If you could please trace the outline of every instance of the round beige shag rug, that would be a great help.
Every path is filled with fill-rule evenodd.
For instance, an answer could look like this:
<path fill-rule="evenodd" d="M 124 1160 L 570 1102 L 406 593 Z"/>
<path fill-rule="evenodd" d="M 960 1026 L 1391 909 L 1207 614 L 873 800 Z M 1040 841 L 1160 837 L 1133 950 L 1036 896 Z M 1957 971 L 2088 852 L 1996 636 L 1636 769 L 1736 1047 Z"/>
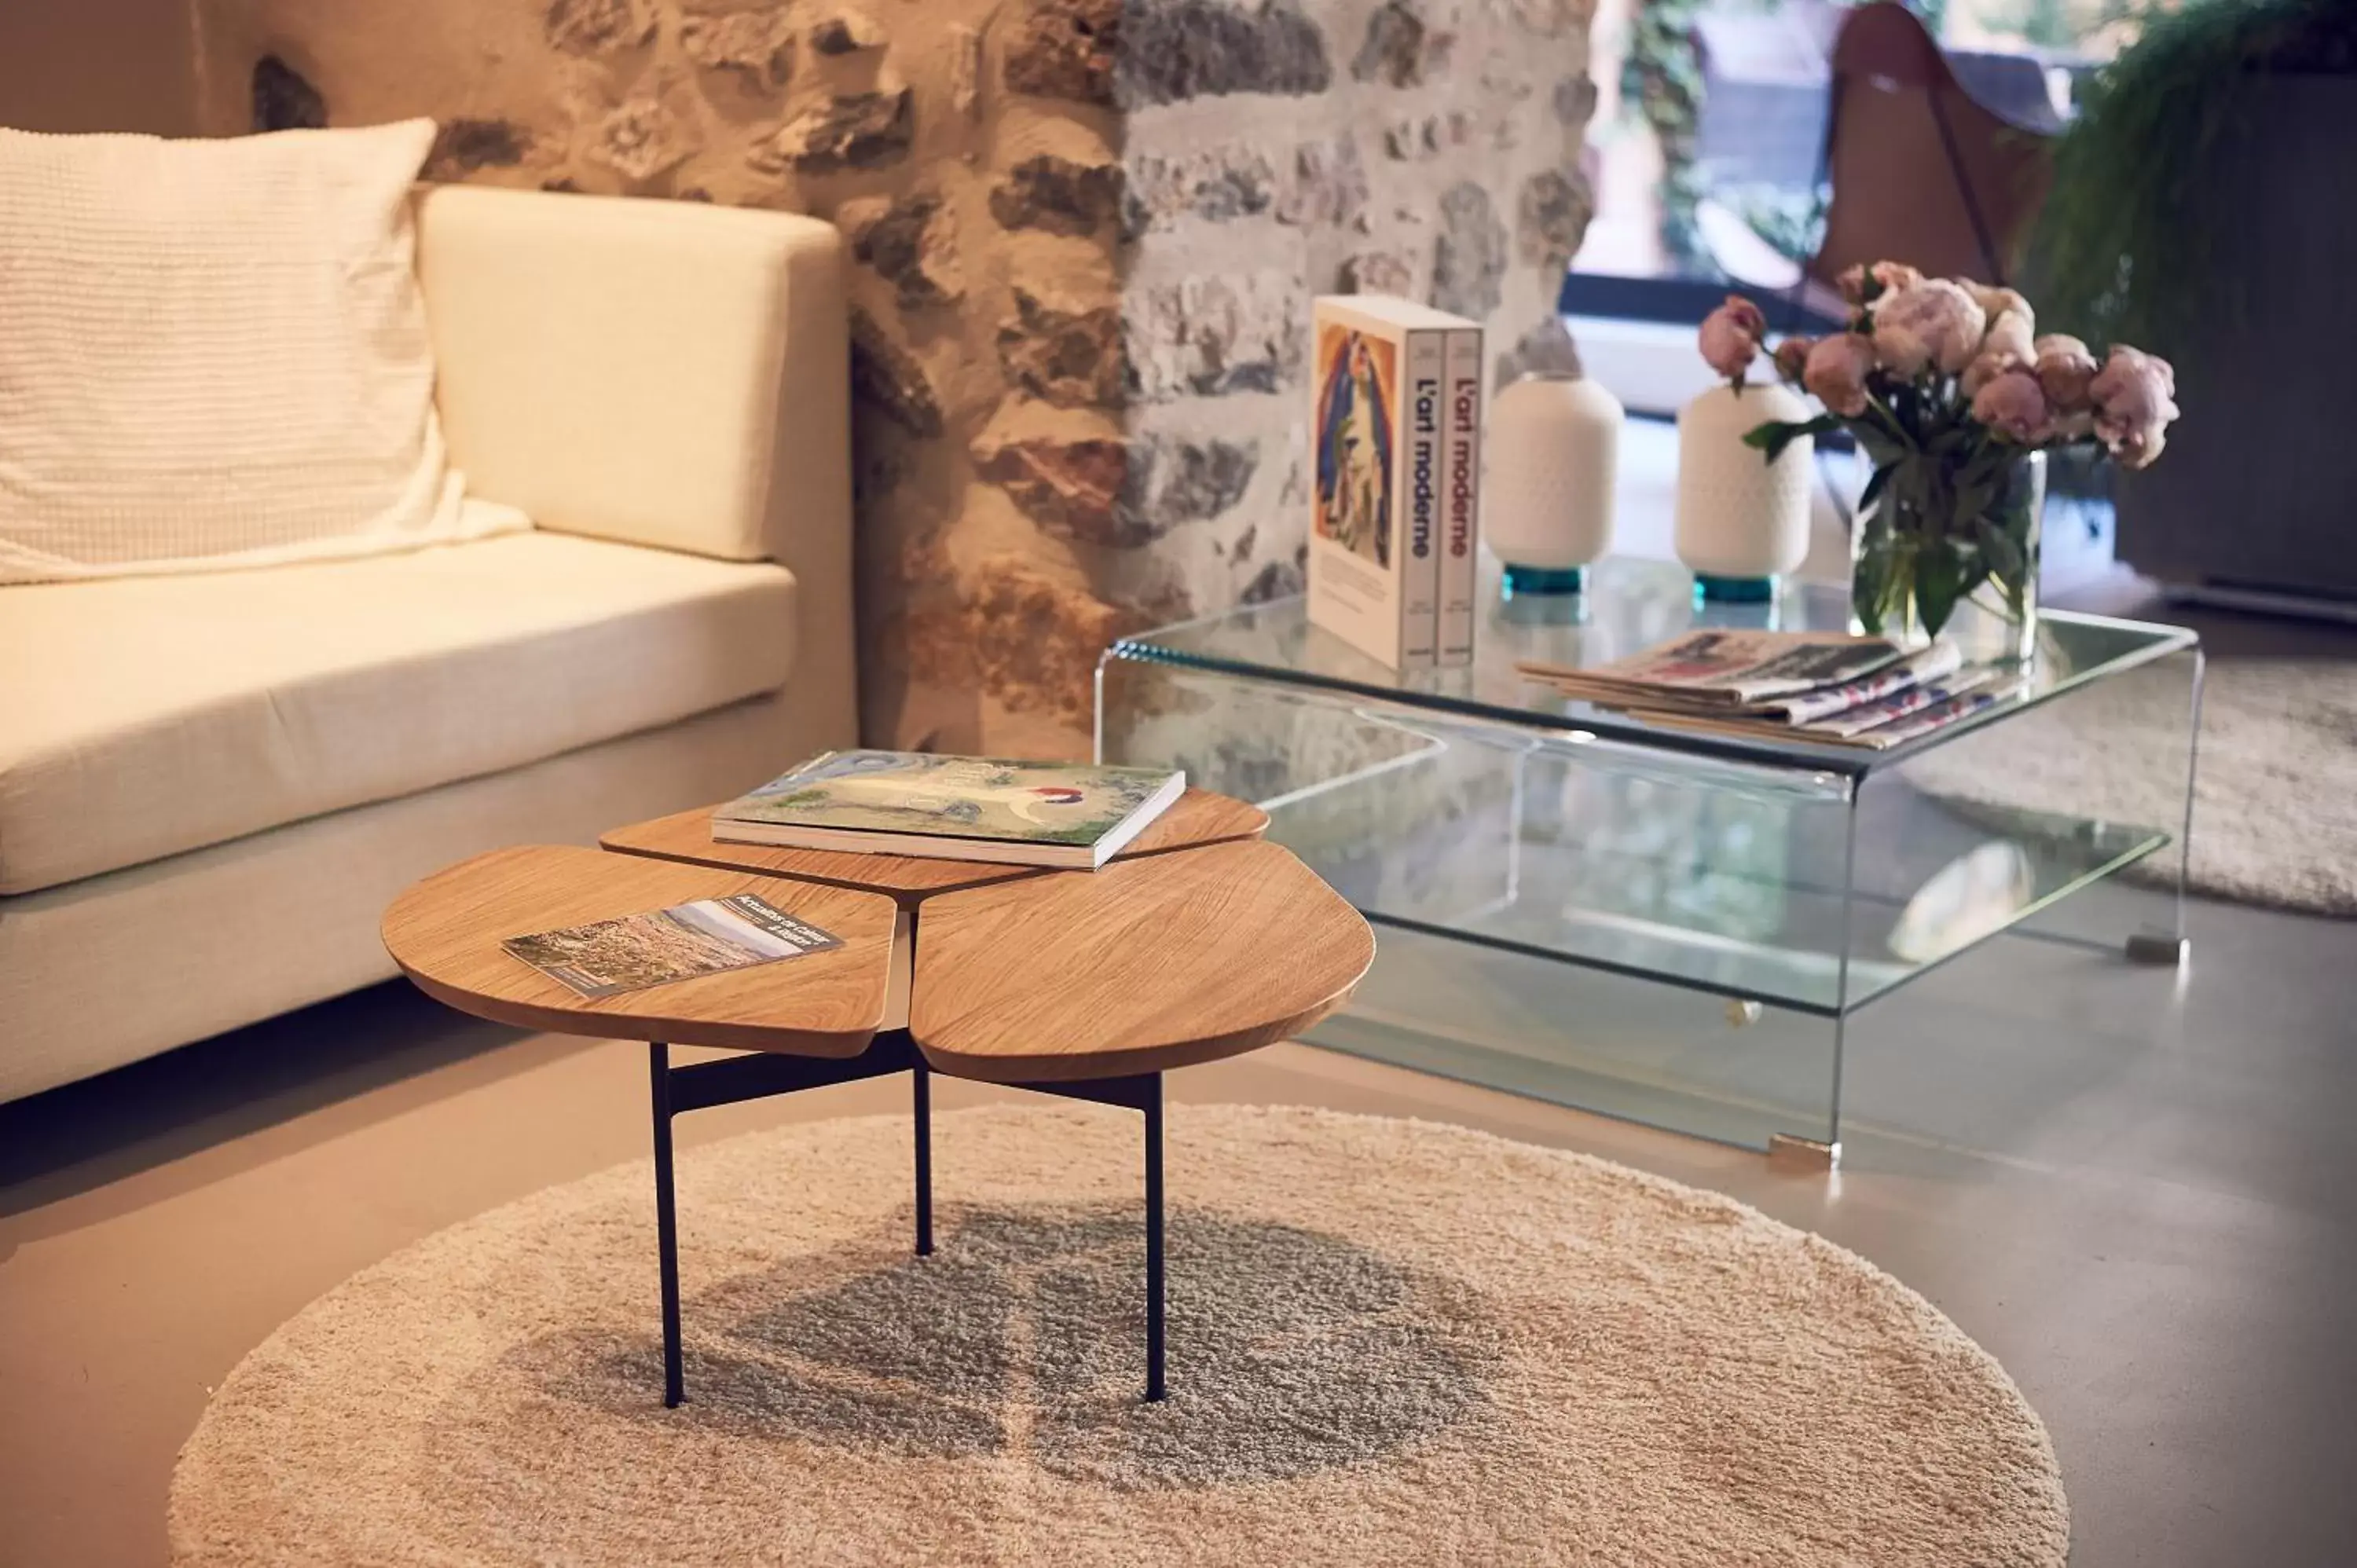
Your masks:
<path fill-rule="evenodd" d="M 328 1292 L 250 1354 L 219 1391 L 178 1461 L 169 1521 L 179 1563 L 1373 1564 L 2061 1564 L 2068 1509 L 2048 1435 L 2000 1367 L 1921 1297 L 1852 1253 L 1729 1200 L 1596 1160 L 1438 1125 L 1297 1109 L 1173 1106 L 1168 1133 L 1170 1399 L 1143 1405 L 1139 1120 L 1127 1112 L 1047 1101 L 937 1118 L 938 1252 L 909 1256 L 909 1126 L 897 1116 L 799 1124 L 683 1152 L 678 1170 L 689 1404 L 662 1406 L 650 1167 L 643 1161 L 540 1193 L 430 1237 Z"/>

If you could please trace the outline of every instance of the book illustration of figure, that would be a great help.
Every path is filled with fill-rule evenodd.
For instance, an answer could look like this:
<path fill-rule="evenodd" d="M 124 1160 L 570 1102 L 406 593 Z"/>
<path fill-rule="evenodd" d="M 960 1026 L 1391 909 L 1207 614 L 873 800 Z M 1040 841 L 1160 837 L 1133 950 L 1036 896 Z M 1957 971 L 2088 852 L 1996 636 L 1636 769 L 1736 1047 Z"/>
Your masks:
<path fill-rule="evenodd" d="M 1321 329 L 1321 360 L 1327 364 L 1319 390 L 1316 518 L 1318 532 L 1382 566 L 1390 564 L 1393 479 L 1390 392 L 1395 378 L 1394 346 L 1338 325 Z"/>

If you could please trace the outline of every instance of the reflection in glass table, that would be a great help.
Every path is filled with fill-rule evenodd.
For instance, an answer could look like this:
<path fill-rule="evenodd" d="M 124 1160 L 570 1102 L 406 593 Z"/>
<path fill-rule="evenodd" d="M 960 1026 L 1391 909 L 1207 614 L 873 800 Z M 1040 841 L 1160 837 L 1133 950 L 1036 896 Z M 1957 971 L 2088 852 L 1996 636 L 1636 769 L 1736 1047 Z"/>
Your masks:
<path fill-rule="evenodd" d="M 1566 698 L 1517 672 L 1523 659 L 1592 666 L 1699 625 L 1846 628 L 1846 588 L 1795 584 L 1772 604 L 1696 607 L 1690 574 L 1670 564 L 1613 559 L 1598 564 L 1586 595 L 1505 600 L 1491 589 L 1473 666 L 1396 674 L 1310 625 L 1299 598 L 1252 607 L 1121 640 L 1099 666 L 1097 730 L 1100 760 L 1185 767 L 1192 782 L 1254 800 L 1271 813 L 1271 830 L 1384 929 L 1377 964 L 1353 1009 L 1312 1034 L 1320 1044 L 1731 1142 L 1838 1155 L 1843 1036 L 1850 1015 L 1949 960 L 2009 930 L 2174 963 L 2183 953 L 2180 908 L 2202 653 L 2191 630 L 2054 611 L 2041 617 L 2039 654 L 2017 694 L 1935 735 L 1882 752 L 1674 729 Z M 2157 743 L 2078 721 L 2103 683 L 2132 672 L 2183 689 L 2184 728 Z M 2147 783 L 2100 800 L 2056 798 L 2061 777 Z M 2021 768 L 2026 746 L 2089 748 L 2084 768 Z M 2120 821 L 2114 799 L 2139 801 L 2157 821 Z M 2125 891 L 2077 898 L 2124 872 Z"/>

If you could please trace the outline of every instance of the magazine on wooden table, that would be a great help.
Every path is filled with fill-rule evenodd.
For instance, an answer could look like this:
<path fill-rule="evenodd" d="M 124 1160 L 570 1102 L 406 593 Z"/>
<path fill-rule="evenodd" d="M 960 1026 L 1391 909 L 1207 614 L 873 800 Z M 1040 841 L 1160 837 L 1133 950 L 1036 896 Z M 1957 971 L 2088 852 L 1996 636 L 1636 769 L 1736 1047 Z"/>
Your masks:
<path fill-rule="evenodd" d="M 584 925 L 506 939 L 502 950 L 560 982 L 585 998 L 596 998 L 786 959 L 843 946 L 843 940 L 780 910 L 757 896 L 747 894 L 694 902 Z"/>
<path fill-rule="evenodd" d="M 1516 668 L 1569 695 L 1614 704 L 1674 705 L 1708 712 L 1770 712 L 1792 697 L 1859 682 L 1901 661 L 1902 649 L 1889 639 L 1847 634 L 1712 628 L 1691 631 L 1631 657 L 1598 666 L 1574 667 L 1525 660 Z"/>
<path fill-rule="evenodd" d="M 876 750 L 827 752 L 714 811 L 712 831 L 715 841 L 1075 869 L 1096 869 L 1127 844 L 1185 791 L 1184 773 L 1171 770 L 941 756 Z"/>

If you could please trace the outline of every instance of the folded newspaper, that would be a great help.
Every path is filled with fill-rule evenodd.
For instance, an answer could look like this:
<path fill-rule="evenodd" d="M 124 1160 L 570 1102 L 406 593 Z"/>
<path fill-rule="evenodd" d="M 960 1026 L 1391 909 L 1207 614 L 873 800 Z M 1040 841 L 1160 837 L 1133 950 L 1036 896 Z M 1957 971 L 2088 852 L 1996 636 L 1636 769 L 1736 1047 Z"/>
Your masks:
<path fill-rule="evenodd" d="M 1741 736 L 1777 734 L 1822 744 L 1883 749 L 1945 726 L 2013 694 L 2019 682 L 1998 681 L 2000 671 L 1988 667 L 1964 667 L 1957 646 L 1944 639 L 1910 655 L 1886 639 L 1824 633 L 1713 629 L 1691 632 L 1620 661 L 1585 669 L 1525 661 L 1522 671 L 1569 695 L 1666 725 Z"/>
<path fill-rule="evenodd" d="M 1644 701 L 1654 706 L 1668 703 L 1715 712 L 1781 711 L 1781 700 L 1857 682 L 1902 660 L 1902 649 L 1889 639 L 1831 633 L 1709 629 L 1690 632 L 1623 660 L 1588 668 L 1523 661 L 1517 669 L 1571 695 L 1609 702 Z"/>

